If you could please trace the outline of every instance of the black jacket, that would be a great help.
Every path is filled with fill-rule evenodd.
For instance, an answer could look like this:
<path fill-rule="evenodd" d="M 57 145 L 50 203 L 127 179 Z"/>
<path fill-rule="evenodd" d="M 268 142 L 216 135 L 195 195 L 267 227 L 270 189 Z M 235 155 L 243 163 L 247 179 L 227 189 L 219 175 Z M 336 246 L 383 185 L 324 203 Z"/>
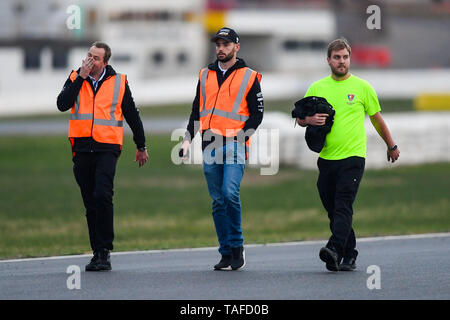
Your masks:
<path fill-rule="evenodd" d="M 326 120 L 325 124 L 321 126 L 308 125 L 305 134 L 305 139 L 309 148 L 315 152 L 320 153 L 325 143 L 326 136 L 330 131 L 334 121 L 335 111 L 325 98 L 313 96 L 309 96 L 295 102 L 295 107 L 292 113 L 292 118 L 299 118 L 303 120 L 307 116 L 312 116 L 317 113 L 324 113 L 329 115 Z"/>
<path fill-rule="evenodd" d="M 89 77 L 84 79 L 78 75 L 73 83 L 70 79 L 70 75 L 66 81 L 62 90 L 57 98 L 57 106 L 59 110 L 63 112 L 69 110 L 74 104 L 84 81 L 88 81 L 95 95 L 96 94 L 104 81 L 109 77 L 116 74 L 113 68 L 109 65 L 107 65 L 105 74 L 102 80 L 98 83 L 97 90 L 95 90 L 92 82 Z M 139 110 L 136 108 L 127 80 L 124 95 L 121 107 L 122 107 L 123 116 L 133 132 L 133 138 L 137 148 L 145 147 L 145 137 L 143 125 L 139 115 Z M 83 137 L 81 138 L 75 138 L 72 150 L 76 152 L 121 151 L 120 145 L 116 144 L 101 143 L 96 141 L 91 137 Z M 79 74 L 80 69 L 76 70 Z"/>
<path fill-rule="evenodd" d="M 248 129 L 256 130 L 262 121 L 264 108 L 260 84 L 257 78 L 256 78 L 251 88 L 246 97 L 246 99 L 250 115 L 245 124 L 242 130 L 246 133 Z M 192 105 L 192 109 L 187 128 L 185 139 L 189 140 L 193 139 L 199 128 L 194 128 L 194 121 L 199 121 L 200 119 L 199 105 L 200 97 L 200 82 L 198 80 L 195 98 Z M 227 77 L 236 69 L 243 68 L 247 66 L 244 60 L 240 58 L 238 58 L 236 63 L 226 71 L 224 75 L 218 66 L 218 60 L 208 65 L 208 69 L 216 71 L 219 88 Z M 223 143 L 226 144 L 226 137 L 213 134 L 211 141 L 204 141 L 202 135 L 202 148 L 204 151 L 205 147 L 216 140 L 214 139 L 223 139 Z M 245 136 L 245 140 L 248 140 L 249 136 Z"/>

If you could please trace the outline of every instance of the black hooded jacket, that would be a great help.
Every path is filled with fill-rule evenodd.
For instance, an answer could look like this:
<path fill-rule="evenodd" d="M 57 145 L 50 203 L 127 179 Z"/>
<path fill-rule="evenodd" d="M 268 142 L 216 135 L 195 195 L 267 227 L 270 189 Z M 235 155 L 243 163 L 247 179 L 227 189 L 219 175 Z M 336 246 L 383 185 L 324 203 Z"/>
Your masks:
<path fill-rule="evenodd" d="M 320 153 L 325 143 L 326 136 L 330 131 L 334 121 L 335 111 L 325 98 L 313 96 L 309 96 L 295 102 L 295 107 L 292 113 L 292 118 L 299 118 L 303 120 L 307 116 L 312 116 L 317 113 L 324 113 L 329 115 L 326 120 L 325 124 L 321 126 L 308 125 L 305 134 L 305 139 L 309 148 L 315 152 Z"/>
<path fill-rule="evenodd" d="M 250 115 L 243 128 L 242 131 L 245 132 L 250 129 L 256 130 L 262 121 L 264 108 L 260 84 L 257 78 L 256 78 L 251 88 L 246 97 L 246 99 Z M 185 139 L 191 141 L 199 129 L 194 127 L 194 123 L 200 119 L 199 105 L 200 99 L 200 81 L 197 82 L 196 95 L 192 105 L 192 110 L 187 127 Z M 248 66 L 242 58 L 238 58 L 235 64 L 226 71 L 224 75 L 220 69 L 219 69 L 217 60 L 209 65 L 208 69 L 216 71 L 219 88 L 225 80 L 234 70 Z M 227 141 L 227 138 L 213 133 L 211 141 L 203 140 L 202 138 L 202 148 L 203 150 L 216 139 L 223 139 L 224 145 Z M 245 136 L 245 140 L 248 140 L 249 136 Z"/>
<path fill-rule="evenodd" d="M 64 85 L 64 86 L 57 99 L 57 106 L 59 110 L 63 112 L 69 110 L 73 106 L 82 86 L 83 82 L 86 81 L 90 84 L 93 91 L 96 94 L 104 81 L 109 77 L 116 74 L 115 70 L 109 65 L 107 65 L 105 74 L 102 80 L 98 83 L 97 90 L 95 90 L 91 80 L 88 76 L 85 80 L 78 75 L 76 79 L 72 82 L 69 76 Z M 145 137 L 143 125 L 139 115 L 139 111 L 136 107 L 127 80 L 124 95 L 121 107 L 124 117 L 133 132 L 133 139 L 138 149 L 145 146 Z M 75 138 L 72 148 L 73 152 L 87 152 L 110 151 L 115 151 L 120 152 L 121 146 L 117 144 L 101 143 L 96 141 L 91 137 L 82 137 L 80 138 Z M 76 70 L 79 74 L 80 69 Z"/>

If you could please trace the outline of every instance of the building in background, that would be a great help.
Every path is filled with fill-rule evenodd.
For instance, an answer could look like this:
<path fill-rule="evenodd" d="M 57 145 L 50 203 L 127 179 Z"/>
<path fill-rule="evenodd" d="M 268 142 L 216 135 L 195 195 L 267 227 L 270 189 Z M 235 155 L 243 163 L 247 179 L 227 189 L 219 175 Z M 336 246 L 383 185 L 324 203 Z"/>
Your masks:
<path fill-rule="evenodd" d="M 137 79 L 150 79 L 148 78 L 196 74 L 205 61 L 205 33 L 202 22 L 198 17 L 202 14 L 204 7 L 204 0 L 189 0 L 185 1 L 173 0 L 154 0 L 150 1 L 134 0 L 104 1 L 97 6 L 97 37 L 104 40 L 114 48 L 114 53 L 112 62 L 117 68 L 126 72 Z"/>
<path fill-rule="evenodd" d="M 326 68 L 324 64 L 324 53 L 329 42 L 335 38 L 337 29 L 335 14 L 327 1 L 236 1 L 209 0 L 207 4 L 205 27 L 210 36 L 223 26 L 233 27 L 238 33 L 241 39 L 241 48 L 240 55 L 244 57 L 249 64 L 258 70 L 265 72 L 280 72 L 285 73 L 317 71 Z M 210 48 L 210 60 L 214 59 L 214 48 Z"/>
<path fill-rule="evenodd" d="M 118 0 L 114 1 L 70 0 L 4 0 L 0 5 L 0 31 L 0 67 L 3 71 L 0 81 L 0 114 L 46 112 L 54 112 L 54 98 L 72 69 L 79 67 L 90 45 L 98 39 L 106 42 L 112 47 L 112 57 L 110 62 L 116 69 L 126 73 L 130 81 L 140 84 L 134 92 L 138 102 L 145 104 L 149 101 L 158 101 L 154 97 L 158 92 L 148 96 L 148 91 L 153 90 L 154 85 L 145 81 L 152 79 L 185 76 L 195 76 L 204 63 L 206 54 L 205 48 L 206 38 L 201 16 L 205 7 L 205 0 Z M 172 87 L 161 94 L 178 97 Z M 79 26 L 73 27 L 73 16 L 79 13 Z M 23 88 L 27 88 L 27 95 L 19 95 Z"/>
<path fill-rule="evenodd" d="M 236 0 L 117 0 L 113 1 L 73 0 L 1 0 L 0 8 L 0 115 L 12 113 L 54 112 L 54 94 L 59 91 L 70 70 L 79 66 L 90 44 L 96 40 L 102 40 L 110 44 L 113 50 L 111 62 L 119 71 L 127 73 L 130 81 L 133 85 L 135 98 L 140 105 L 180 102 L 190 102 L 198 71 L 214 58 L 214 48 L 209 42 L 210 38 L 222 25 L 237 29 L 242 41 L 241 54 L 251 66 L 265 74 L 263 84 L 267 99 L 291 98 L 302 93 L 310 82 L 328 72 L 325 50 L 329 41 L 339 36 L 345 36 L 353 47 L 352 66 L 364 72 L 373 70 L 373 81 L 380 95 L 413 97 L 417 89 L 434 88 L 439 91 L 450 91 L 445 85 L 450 67 L 449 51 L 450 47 L 450 0 Z M 381 10 L 381 29 L 372 31 L 366 27 L 367 7 L 376 4 Z M 75 7 L 80 14 L 80 28 L 71 29 L 67 26 Z M 419 83 L 411 83 L 419 74 L 430 78 Z M 29 94 L 23 96 L 24 87 Z"/>

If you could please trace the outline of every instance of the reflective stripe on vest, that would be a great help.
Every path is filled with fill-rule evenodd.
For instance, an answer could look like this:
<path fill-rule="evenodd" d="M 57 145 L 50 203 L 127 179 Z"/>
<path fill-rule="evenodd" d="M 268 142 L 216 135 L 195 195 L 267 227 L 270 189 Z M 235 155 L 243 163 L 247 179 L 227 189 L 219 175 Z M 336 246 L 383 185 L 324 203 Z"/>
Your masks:
<path fill-rule="evenodd" d="M 214 132 L 230 137 L 236 135 L 236 132 L 243 128 L 250 115 L 245 98 L 257 76 L 260 80 L 260 75 L 255 71 L 247 67 L 233 70 L 233 72 L 225 80 L 220 87 L 218 85 L 216 72 L 207 68 L 202 69 L 199 76 L 200 84 L 200 113 L 201 131 L 209 129 Z"/>
<path fill-rule="evenodd" d="M 206 109 L 206 82 L 208 71 L 204 69 L 202 74 L 200 83 L 201 87 L 201 92 L 203 99 L 203 105 L 202 110 L 200 113 L 200 117 L 205 117 L 214 110 L 214 114 L 223 117 L 239 121 L 245 122 L 250 117 L 238 114 L 238 111 L 245 93 L 249 80 L 251 75 L 254 71 L 247 67 L 245 73 L 241 83 L 235 100 L 234 101 L 233 108 L 231 112 L 224 111 L 219 109 L 211 108 L 213 109 Z"/>
<path fill-rule="evenodd" d="M 122 100 L 125 92 L 126 75 L 121 74 L 117 74 L 104 80 L 103 84 L 98 90 L 99 95 L 95 96 L 88 82 L 84 82 L 82 86 L 72 109 L 69 124 L 69 137 L 87 137 L 91 136 L 97 141 L 103 143 L 122 144 L 123 140 L 123 117 L 121 107 Z M 70 78 L 73 82 L 77 76 L 76 71 L 73 71 Z"/>

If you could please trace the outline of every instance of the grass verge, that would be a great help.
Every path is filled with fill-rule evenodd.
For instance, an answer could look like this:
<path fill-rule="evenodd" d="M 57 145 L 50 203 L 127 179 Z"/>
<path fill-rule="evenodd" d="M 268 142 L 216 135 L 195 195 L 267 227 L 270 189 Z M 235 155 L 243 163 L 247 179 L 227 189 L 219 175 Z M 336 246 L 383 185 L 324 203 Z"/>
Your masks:
<path fill-rule="evenodd" d="M 0 259 L 86 253 L 90 251 L 86 222 L 80 193 L 73 176 L 70 147 L 66 137 L 0 137 Z M 175 166 L 170 159 L 170 152 L 175 143 L 167 136 L 152 136 L 150 140 L 150 163 L 139 169 L 134 161 L 135 148 L 130 137 L 126 137 L 123 152 L 118 164 L 115 182 L 115 251 L 213 246 L 218 246 L 211 214 L 211 202 L 200 166 Z M 450 231 L 450 201 L 448 195 L 450 180 L 442 178 L 450 176 L 450 163 L 441 163 L 397 168 L 393 170 L 366 170 L 354 208 L 354 226 L 358 237 L 365 236 L 406 234 Z M 241 199 L 243 207 L 243 229 L 246 243 L 263 243 L 327 238 L 329 234 L 327 215 L 321 205 L 316 188 L 317 172 L 288 167 L 282 167 L 276 176 L 260 176 L 259 170 L 247 168 L 241 187 Z"/>

